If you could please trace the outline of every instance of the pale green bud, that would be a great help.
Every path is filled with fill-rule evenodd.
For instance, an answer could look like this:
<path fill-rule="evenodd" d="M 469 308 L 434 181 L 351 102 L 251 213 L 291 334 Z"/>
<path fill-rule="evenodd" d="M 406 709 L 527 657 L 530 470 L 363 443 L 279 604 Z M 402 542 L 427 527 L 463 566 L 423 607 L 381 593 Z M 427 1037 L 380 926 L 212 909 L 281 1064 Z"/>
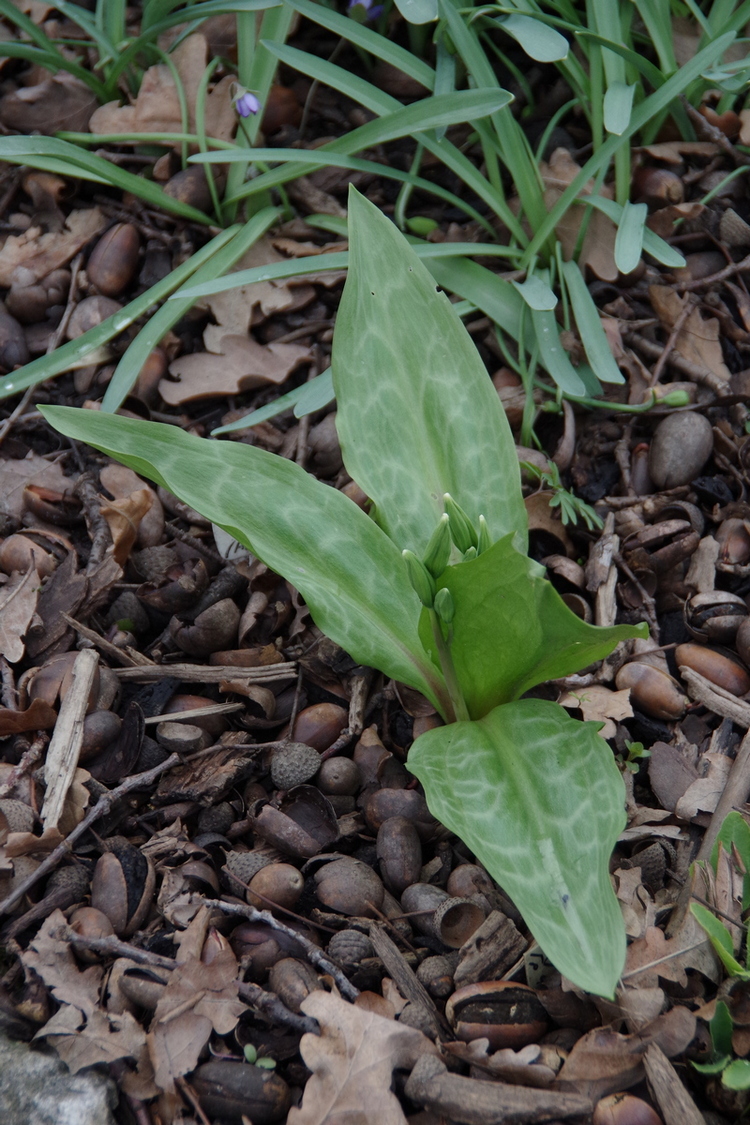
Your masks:
<path fill-rule="evenodd" d="M 476 558 L 478 553 L 476 547 L 471 546 L 465 553 L 464 551 L 463 561 L 471 561 Z"/>
<path fill-rule="evenodd" d="M 445 624 L 450 625 L 453 620 L 455 608 L 451 593 L 446 587 L 442 587 L 437 593 L 435 597 L 434 606 L 436 613 Z"/>
<path fill-rule="evenodd" d="M 419 558 L 411 551 L 405 549 L 401 552 L 407 568 L 410 581 L 420 600 L 426 608 L 432 608 L 436 591 L 436 585 L 433 577 Z"/>
<path fill-rule="evenodd" d="M 447 492 L 443 496 L 445 511 L 449 518 L 449 523 L 452 539 L 458 550 L 464 553 L 471 547 L 477 547 L 478 538 L 474 528 L 468 516 L 460 505 Z"/>
<path fill-rule="evenodd" d="M 660 405 L 666 405 L 672 407 L 683 407 L 690 404 L 690 399 L 688 395 L 685 391 L 677 390 L 668 393 L 662 397 L 655 400 Z"/>
<path fill-rule="evenodd" d="M 478 540 L 478 555 L 487 550 L 492 546 L 492 542 L 485 516 L 480 514 L 478 518 L 479 529 Z"/>
<path fill-rule="evenodd" d="M 443 514 L 428 544 L 423 557 L 424 564 L 433 577 L 437 578 L 445 569 L 449 561 L 452 543 L 448 515 Z"/>

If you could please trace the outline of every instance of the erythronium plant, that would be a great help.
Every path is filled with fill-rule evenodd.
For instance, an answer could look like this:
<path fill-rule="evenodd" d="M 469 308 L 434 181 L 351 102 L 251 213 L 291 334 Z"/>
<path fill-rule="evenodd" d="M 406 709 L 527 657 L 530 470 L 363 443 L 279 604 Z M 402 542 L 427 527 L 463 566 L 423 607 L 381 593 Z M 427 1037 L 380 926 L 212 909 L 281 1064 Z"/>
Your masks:
<path fill-rule="evenodd" d="M 643 634 L 645 627 L 589 627 L 569 611 L 526 552 L 527 524 L 514 441 L 498 397 L 466 329 L 404 238 L 380 211 L 352 189 L 349 202 L 350 266 L 334 333 L 333 378 L 338 406 L 337 425 L 347 470 L 373 501 L 372 517 L 290 461 L 245 444 L 199 439 L 171 426 L 62 407 L 43 408 L 48 421 L 68 436 L 87 442 L 168 489 L 239 540 L 301 591 L 318 626 L 358 661 L 425 693 L 446 723 L 416 739 L 407 764 L 423 784 L 431 812 L 464 840 L 516 903 L 543 949 L 563 974 L 588 991 L 612 996 L 623 965 L 626 933 L 608 874 L 608 858 L 625 821 L 623 780 L 597 723 L 576 721 L 555 703 L 520 696 L 545 680 L 570 674 L 607 655 L 620 640 Z"/>

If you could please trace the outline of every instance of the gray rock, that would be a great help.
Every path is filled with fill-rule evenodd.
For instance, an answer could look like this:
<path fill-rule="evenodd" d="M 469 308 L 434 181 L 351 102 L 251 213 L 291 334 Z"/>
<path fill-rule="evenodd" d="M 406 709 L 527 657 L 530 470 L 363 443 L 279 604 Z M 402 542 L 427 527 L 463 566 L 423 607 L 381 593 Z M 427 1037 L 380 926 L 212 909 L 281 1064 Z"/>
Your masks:
<path fill-rule="evenodd" d="M 648 465 L 651 478 L 658 489 L 667 489 L 690 483 L 700 472 L 711 454 L 713 446 L 713 432 L 707 417 L 697 413 L 685 412 L 671 414 L 661 421 L 657 427 L 650 447 Z"/>
<path fill-rule="evenodd" d="M 114 1082 L 91 1069 L 72 1075 L 67 1067 L 57 1056 L 6 1037 L 0 1032 L 0 1122 L 4 1125 L 116 1125 L 112 1112 L 118 1102 Z"/>

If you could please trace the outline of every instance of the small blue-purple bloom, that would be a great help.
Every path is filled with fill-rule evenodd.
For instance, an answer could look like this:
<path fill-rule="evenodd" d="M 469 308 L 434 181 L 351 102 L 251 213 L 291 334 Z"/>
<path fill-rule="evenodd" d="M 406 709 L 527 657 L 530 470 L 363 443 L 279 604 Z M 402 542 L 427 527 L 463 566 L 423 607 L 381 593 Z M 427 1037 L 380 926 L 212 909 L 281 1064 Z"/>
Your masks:
<path fill-rule="evenodd" d="M 384 5 L 374 3 L 374 0 L 349 0 L 347 8 L 349 15 L 361 22 L 373 22 L 379 18 L 384 9 Z"/>
<path fill-rule="evenodd" d="M 245 91 L 233 98 L 236 110 L 241 117 L 245 118 L 258 113 L 261 107 L 259 100 L 255 95 L 248 91 Z"/>

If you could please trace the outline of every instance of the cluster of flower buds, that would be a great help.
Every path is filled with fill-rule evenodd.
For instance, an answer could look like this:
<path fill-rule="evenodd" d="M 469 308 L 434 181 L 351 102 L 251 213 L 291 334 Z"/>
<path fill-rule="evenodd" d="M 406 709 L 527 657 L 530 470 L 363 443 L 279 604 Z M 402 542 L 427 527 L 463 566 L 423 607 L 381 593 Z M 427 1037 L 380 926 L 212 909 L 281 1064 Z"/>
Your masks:
<path fill-rule="evenodd" d="M 464 561 L 470 561 L 492 545 L 487 523 L 483 515 L 478 516 L 478 530 L 474 527 L 465 510 L 446 492 L 443 497 L 445 510 L 428 544 L 422 559 L 410 550 L 402 550 L 410 581 L 422 604 L 429 609 L 434 609 L 440 619 L 448 626 L 453 621 L 454 605 L 450 591 L 445 587 L 437 588 L 437 581 L 448 565 L 453 544 L 461 553 Z"/>

